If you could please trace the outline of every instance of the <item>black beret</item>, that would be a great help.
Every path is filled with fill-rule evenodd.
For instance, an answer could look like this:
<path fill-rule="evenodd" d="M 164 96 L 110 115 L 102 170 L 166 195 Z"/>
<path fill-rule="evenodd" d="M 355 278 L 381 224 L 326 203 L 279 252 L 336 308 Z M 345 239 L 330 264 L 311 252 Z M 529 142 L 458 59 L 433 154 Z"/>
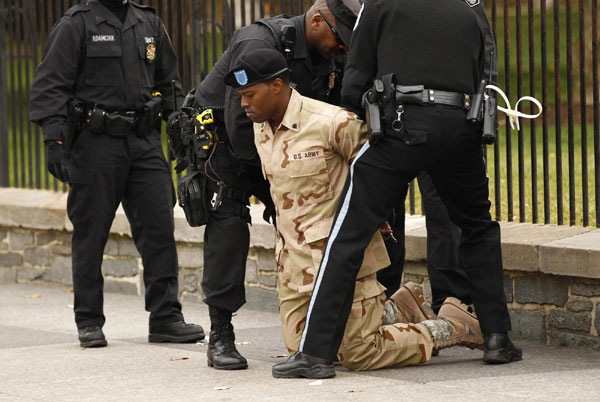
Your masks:
<path fill-rule="evenodd" d="M 281 52 L 275 49 L 269 48 L 262 48 L 246 52 L 240 56 L 229 72 L 225 75 L 224 80 L 225 84 L 236 89 L 241 89 L 273 78 L 284 72 L 289 70 L 285 59 Z"/>
<path fill-rule="evenodd" d="M 359 12 L 362 6 L 363 0 L 326 0 L 326 5 L 335 18 L 335 26 L 341 38 L 346 46 L 349 46 L 351 37 L 356 21 Z"/>

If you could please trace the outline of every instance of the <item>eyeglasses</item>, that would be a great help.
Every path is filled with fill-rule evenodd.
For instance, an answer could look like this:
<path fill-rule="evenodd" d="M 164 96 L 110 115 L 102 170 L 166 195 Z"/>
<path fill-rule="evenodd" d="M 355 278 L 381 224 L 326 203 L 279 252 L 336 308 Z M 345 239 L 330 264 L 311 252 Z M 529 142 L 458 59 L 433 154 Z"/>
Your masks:
<path fill-rule="evenodd" d="M 344 42 L 333 25 L 325 16 L 320 9 L 318 12 L 329 27 L 331 30 L 339 46 L 346 46 Z"/>

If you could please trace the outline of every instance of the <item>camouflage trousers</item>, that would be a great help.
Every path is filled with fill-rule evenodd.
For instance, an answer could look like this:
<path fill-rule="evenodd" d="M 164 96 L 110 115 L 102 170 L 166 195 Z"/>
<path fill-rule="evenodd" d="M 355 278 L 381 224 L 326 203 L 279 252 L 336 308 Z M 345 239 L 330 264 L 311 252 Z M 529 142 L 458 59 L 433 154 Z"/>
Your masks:
<path fill-rule="evenodd" d="M 338 353 L 338 359 L 344 367 L 353 370 L 370 370 L 393 366 L 407 366 L 426 362 L 431 358 L 434 345 L 433 340 L 428 329 L 424 325 L 399 322 L 389 325 L 382 325 L 385 302 L 386 304 L 385 288 L 377 282 L 375 273 L 357 280 L 354 300 L 350 315 L 347 322 L 343 340 Z M 282 328 L 284 340 L 289 352 L 293 353 L 298 350 L 301 336 L 305 324 L 311 293 L 299 293 L 282 285 L 279 290 L 279 308 L 282 321 Z M 399 317 L 408 315 L 400 312 Z"/>

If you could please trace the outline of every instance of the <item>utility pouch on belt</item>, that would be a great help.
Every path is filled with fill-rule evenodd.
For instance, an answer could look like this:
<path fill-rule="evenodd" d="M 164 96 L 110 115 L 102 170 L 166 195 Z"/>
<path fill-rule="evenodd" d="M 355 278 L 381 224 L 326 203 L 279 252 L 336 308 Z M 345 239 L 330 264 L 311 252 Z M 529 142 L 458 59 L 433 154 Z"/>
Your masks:
<path fill-rule="evenodd" d="M 424 86 L 422 85 L 409 86 L 395 85 L 396 93 L 396 105 L 401 104 L 419 104 L 423 103 L 423 96 Z"/>
<path fill-rule="evenodd" d="M 489 96 L 484 100 L 483 111 L 483 120 L 482 143 L 490 146 L 496 142 L 497 109 L 497 105 L 496 100 L 493 96 Z"/>
<path fill-rule="evenodd" d="M 137 123 L 136 134 L 139 137 L 144 137 L 148 135 L 153 128 L 160 132 L 161 120 L 162 100 L 161 96 L 152 96 L 154 97 L 142 106 L 142 110 Z"/>
<path fill-rule="evenodd" d="M 208 210 L 206 192 L 206 179 L 199 171 L 194 171 L 179 179 L 178 184 L 178 203 L 183 209 L 187 220 L 190 226 L 195 227 L 201 226 L 207 223 L 208 219 Z"/>
<path fill-rule="evenodd" d="M 102 134 L 104 130 L 104 121 L 106 113 L 105 111 L 101 109 L 94 106 L 95 107 L 87 112 L 86 121 L 87 125 L 91 131 L 97 134 Z"/>

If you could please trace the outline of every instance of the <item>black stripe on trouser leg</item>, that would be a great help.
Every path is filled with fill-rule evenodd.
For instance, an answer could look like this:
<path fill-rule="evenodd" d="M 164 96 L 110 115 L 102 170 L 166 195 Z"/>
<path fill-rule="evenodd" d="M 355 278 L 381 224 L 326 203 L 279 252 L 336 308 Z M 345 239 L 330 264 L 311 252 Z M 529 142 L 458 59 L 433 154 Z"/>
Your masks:
<path fill-rule="evenodd" d="M 333 359 L 338 351 L 352 303 L 356 278 L 364 257 L 364 251 L 371 240 L 374 233 L 389 214 L 398 197 L 401 181 L 394 169 L 393 146 L 383 139 L 388 145 L 378 143 L 376 147 L 370 148 L 368 144 L 363 147 L 352 164 L 344 193 L 342 197 L 315 284 L 299 349 L 306 354 L 329 359 Z"/>

